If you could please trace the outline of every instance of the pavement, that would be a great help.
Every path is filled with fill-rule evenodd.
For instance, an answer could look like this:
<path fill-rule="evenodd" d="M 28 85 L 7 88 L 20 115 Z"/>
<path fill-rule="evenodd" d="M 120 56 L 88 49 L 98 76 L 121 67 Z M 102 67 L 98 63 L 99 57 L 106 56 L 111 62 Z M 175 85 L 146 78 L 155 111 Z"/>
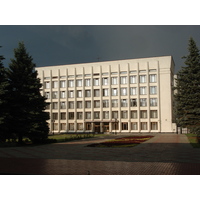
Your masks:
<path fill-rule="evenodd" d="M 124 148 L 107 148 L 87 147 L 88 144 L 97 143 L 113 138 L 120 137 L 123 135 L 111 136 L 107 136 L 99 138 L 93 138 L 61 143 L 56 143 L 44 145 L 34 146 L 18 147 L 0 148 L 0 174 L 3 175 L 200 175 L 200 149 L 191 147 L 186 135 L 180 134 L 155 134 L 153 138 L 141 144 L 134 147 Z"/>

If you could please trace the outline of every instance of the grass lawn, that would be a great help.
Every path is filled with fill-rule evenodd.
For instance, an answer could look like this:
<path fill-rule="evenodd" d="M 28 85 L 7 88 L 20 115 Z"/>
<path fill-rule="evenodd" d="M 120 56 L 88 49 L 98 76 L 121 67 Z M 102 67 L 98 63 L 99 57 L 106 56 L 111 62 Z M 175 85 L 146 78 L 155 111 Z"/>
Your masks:
<path fill-rule="evenodd" d="M 196 135 L 198 134 L 186 134 L 187 138 L 188 136 L 188 140 L 189 140 L 191 145 L 195 148 L 200 148 L 200 142 L 199 144 L 200 137 L 198 136 Z M 199 137 L 199 141 L 198 139 Z"/>
<path fill-rule="evenodd" d="M 114 148 L 112 147 L 116 148 L 121 147 L 119 148 L 124 147 L 133 147 L 150 139 L 155 136 L 151 136 L 147 135 L 149 136 L 131 136 L 119 138 L 107 141 L 101 143 L 97 143 L 91 144 L 86 146 L 91 147 L 109 147 Z"/>

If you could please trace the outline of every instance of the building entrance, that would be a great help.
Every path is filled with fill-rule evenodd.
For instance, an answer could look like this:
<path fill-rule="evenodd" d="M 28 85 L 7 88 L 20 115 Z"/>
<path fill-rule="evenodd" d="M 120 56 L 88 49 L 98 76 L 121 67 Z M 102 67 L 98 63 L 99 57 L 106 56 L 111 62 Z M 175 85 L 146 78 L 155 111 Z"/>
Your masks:
<path fill-rule="evenodd" d="M 104 122 L 103 125 L 103 132 L 109 132 L 109 123 L 108 122 Z"/>
<path fill-rule="evenodd" d="M 94 132 L 100 133 L 100 122 L 95 122 L 94 125 Z"/>

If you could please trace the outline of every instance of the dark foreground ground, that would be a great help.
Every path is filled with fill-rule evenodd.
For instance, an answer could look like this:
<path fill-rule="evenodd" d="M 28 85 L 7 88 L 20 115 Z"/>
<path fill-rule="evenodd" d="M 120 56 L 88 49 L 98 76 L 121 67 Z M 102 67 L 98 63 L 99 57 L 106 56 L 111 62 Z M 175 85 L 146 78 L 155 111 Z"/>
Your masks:
<path fill-rule="evenodd" d="M 86 139 L 79 141 L 52 144 L 37 146 L 22 147 L 0 148 L 0 174 L 5 175 L 55 175 L 137 175 L 200 175 L 200 149 L 193 148 L 189 143 L 187 136 L 174 134 L 156 134 L 155 137 L 137 146 L 128 148 L 103 148 L 85 147 L 89 144 L 106 140 L 104 137 L 100 138 Z M 120 137 L 118 136 L 110 136 L 113 137 Z"/>

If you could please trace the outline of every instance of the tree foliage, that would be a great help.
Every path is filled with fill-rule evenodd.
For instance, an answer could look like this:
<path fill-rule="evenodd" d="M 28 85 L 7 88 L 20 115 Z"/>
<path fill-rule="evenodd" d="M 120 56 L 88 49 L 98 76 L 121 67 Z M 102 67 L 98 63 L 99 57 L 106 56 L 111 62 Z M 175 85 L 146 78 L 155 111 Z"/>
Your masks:
<path fill-rule="evenodd" d="M 45 108 L 47 104 L 45 101 L 45 97 L 41 96 L 40 91 L 41 86 L 40 81 L 37 77 L 37 71 L 35 71 L 35 65 L 31 56 L 27 52 L 24 43 L 20 42 L 18 48 L 14 49 L 14 59 L 11 59 L 11 63 L 9 65 L 7 76 L 9 81 L 10 93 L 11 98 L 9 100 L 10 112 L 11 116 L 10 125 L 11 123 L 10 132 L 18 137 L 19 142 L 22 142 L 22 138 L 25 136 L 30 138 L 33 141 L 39 140 L 47 138 L 49 130 L 46 120 L 50 119 L 49 118 L 49 114 L 45 112 Z"/>
<path fill-rule="evenodd" d="M 193 133 L 198 133 L 200 130 L 200 59 L 199 50 L 193 38 L 190 38 L 189 41 L 188 49 L 189 53 L 188 55 L 183 57 L 186 61 L 184 62 L 186 66 L 181 69 L 178 73 L 177 75 L 176 86 L 177 93 L 175 95 L 176 104 L 177 124 L 182 127 L 187 128 Z"/>

